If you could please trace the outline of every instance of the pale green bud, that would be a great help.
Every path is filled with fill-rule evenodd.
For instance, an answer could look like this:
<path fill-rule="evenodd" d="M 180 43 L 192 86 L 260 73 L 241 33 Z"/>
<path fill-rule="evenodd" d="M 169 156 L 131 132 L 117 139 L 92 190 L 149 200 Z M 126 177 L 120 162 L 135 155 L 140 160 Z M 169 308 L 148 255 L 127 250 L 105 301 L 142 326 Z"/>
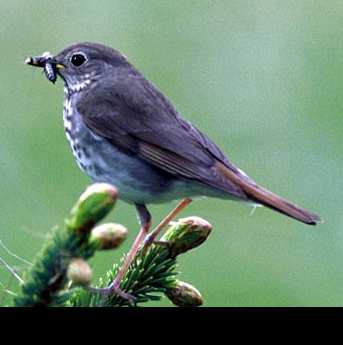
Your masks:
<path fill-rule="evenodd" d="M 119 224 L 115 223 L 107 223 L 98 226 L 92 229 L 89 240 L 89 244 L 93 245 L 97 249 L 105 250 L 110 249 L 116 248 L 120 246 L 126 238 L 128 233 L 127 229 L 123 226 Z"/>
<path fill-rule="evenodd" d="M 113 207 L 118 196 L 119 192 L 116 187 L 106 183 L 96 183 L 89 186 L 81 196 L 72 209 L 70 219 L 67 221 L 70 228 L 85 233 L 89 232 L 94 224 L 103 219 Z"/>
<path fill-rule="evenodd" d="M 210 233 L 212 229 L 211 224 L 201 218 L 193 216 L 181 219 L 173 224 L 167 231 L 161 239 L 162 242 L 168 242 L 170 246 L 171 253 L 171 257 L 174 257 L 198 246 L 206 240 Z"/>
<path fill-rule="evenodd" d="M 199 291 L 193 286 L 187 283 L 178 280 L 173 288 L 168 291 L 166 295 L 174 305 L 181 307 L 194 307 L 202 305 L 203 303 L 202 297 Z"/>
<path fill-rule="evenodd" d="M 88 285 L 90 284 L 92 280 L 93 274 L 92 270 L 88 263 L 83 259 L 79 258 L 72 258 L 69 263 L 67 270 L 67 278 L 71 281 L 71 285 L 76 285 L 76 286 L 80 285 L 83 286 Z"/>

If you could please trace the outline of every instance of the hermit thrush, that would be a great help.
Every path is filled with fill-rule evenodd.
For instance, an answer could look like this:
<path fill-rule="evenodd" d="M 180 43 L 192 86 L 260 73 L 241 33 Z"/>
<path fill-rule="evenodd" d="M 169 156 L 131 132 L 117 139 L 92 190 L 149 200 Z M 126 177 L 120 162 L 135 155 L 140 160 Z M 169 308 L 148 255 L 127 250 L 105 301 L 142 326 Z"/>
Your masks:
<path fill-rule="evenodd" d="M 258 185 L 241 170 L 235 167 L 221 150 L 204 134 L 181 116 L 169 100 L 153 85 L 119 52 L 109 47 L 93 43 L 78 43 L 67 47 L 55 56 L 45 53 L 40 56 L 27 58 L 26 63 L 43 68 L 50 81 L 55 82 L 58 74 L 64 82 L 65 97 L 63 115 L 66 135 L 78 165 L 94 182 L 107 182 L 119 187 L 121 199 L 135 205 L 141 226 L 141 230 L 117 278 L 111 286 L 110 291 L 120 292 L 119 287 L 120 280 L 142 240 L 150 229 L 152 219 L 145 205 L 153 203 L 162 203 L 177 199 L 184 199 L 182 203 L 169 215 L 153 233 L 155 237 L 163 226 L 195 197 L 204 196 L 236 200 L 255 205 L 263 205 L 307 224 L 314 225 L 321 221 L 320 217 L 285 200 Z"/>

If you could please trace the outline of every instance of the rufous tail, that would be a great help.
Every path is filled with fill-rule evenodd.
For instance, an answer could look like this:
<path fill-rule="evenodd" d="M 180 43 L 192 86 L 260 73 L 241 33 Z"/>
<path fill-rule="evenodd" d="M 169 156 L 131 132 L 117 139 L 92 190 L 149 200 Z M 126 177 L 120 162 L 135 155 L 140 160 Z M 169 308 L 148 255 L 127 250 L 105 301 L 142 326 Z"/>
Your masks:
<path fill-rule="evenodd" d="M 216 166 L 220 173 L 231 181 L 240 186 L 247 196 L 249 201 L 252 201 L 277 211 L 302 222 L 311 225 L 315 225 L 319 222 L 322 222 L 322 220 L 319 216 L 296 205 L 259 186 L 245 179 L 237 174 L 221 163 L 217 161 Z"/>

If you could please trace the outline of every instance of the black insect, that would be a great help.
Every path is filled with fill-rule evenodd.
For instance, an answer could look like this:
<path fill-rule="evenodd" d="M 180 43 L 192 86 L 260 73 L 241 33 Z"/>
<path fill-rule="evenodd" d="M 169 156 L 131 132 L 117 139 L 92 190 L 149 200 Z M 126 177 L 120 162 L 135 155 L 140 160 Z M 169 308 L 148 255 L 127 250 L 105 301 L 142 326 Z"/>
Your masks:
<path fill-rule="evenodd" d="M 50 61 L 47 59 L 44 64 L 44 72 L 47 78 L 54 84 L 57 78 L 56 72 L 56 68 L 54 64 Z"/>
<path fill-rule="evenodd" d="M 57 78 L 57 73 L 56 66 L 52 59 L 52 55 L 48 52 L 46 52 L 41 55 L 42 56 L 28 57 L 25 62 L 30 65 L 38 67 L 43 67 L 44 71 L 45 74 L 49 81 L 53 82 L 54 84 Z"/>

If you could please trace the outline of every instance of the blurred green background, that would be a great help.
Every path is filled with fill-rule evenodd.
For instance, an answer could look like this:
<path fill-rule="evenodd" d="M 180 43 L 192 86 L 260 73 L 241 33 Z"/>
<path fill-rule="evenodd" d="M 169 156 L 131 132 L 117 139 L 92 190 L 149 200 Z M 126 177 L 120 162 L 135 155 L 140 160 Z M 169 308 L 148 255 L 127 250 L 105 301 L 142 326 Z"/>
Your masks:
<path fill-rule="evenodd" d="M 25 57 L 49 51 L 54 54 L 69 44 L 82 41 L 91 41 L 108 45 L 121 51 L 170 99 L 183 115 L 216 142 L 234 163 L 261 185 L 323 217 L 325 222 L 315 227 L 307 226 L 265 208 L 255 210 L 238 203 L 213 199 L 202 199 L 190 205 L 180 216 L 199 215 L 213 224 L 212 234 L 202 246 L 179 257 L 180 278 L 197 287 L 203 296 L 205 306 L 343 306 L 343 233 L 342 229 L 343 153 L 342 137 L 343 123 L 343 4 L 341 0 L 319 1 L 199 1 L 107 0 L 71 2 L 63 0 L 53 1 L 1 1 L 0 108 L 1 116 L 0 149 L 0 256 L 20 274 L 28 266 L 7 251 L 32 262 L 52 227 L 61 226 L 71 207 L 90 182 L 77 167 L 65 137 L 62 121 L 63 86 L 60 79 L 55 85 L 48 82 L 42 71 L 24 64 Z M 119 201 L 106 220 L 120 222 L 129 229 L 130 235 L 121 250 L 97 254 L 91 261 L 97 280 L 130 246 L 139 228 L 134 207 Z M 18 285 L 5 267 L 0 265 L 0 305 L 8 305 L 10 298 L 7 289 L 15 293 Z M 174 203 L 150 207 L 155 225 L 174 207 Z M 147 305 L 170 306 L 170 301 L 165 299 Z"/>

